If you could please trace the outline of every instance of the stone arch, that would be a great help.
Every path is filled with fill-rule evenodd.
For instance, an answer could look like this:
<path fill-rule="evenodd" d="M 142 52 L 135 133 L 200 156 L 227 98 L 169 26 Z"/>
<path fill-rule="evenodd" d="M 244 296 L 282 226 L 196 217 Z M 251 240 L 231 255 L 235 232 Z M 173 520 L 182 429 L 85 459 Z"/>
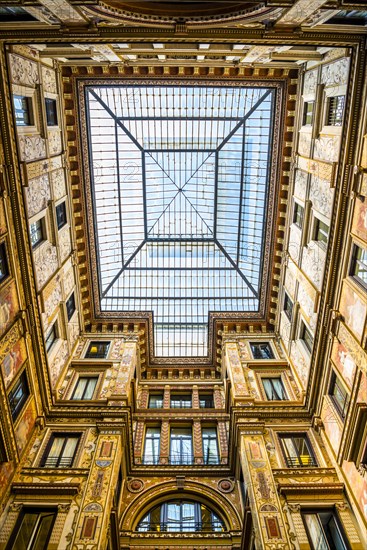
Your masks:
<path fill-rule="evenodd" d="M 134 531 L 138 523 L 151 508 L 168 500 L 185 499 L 201 502 L 206 505 L 223 520 L 227 531 L 232 531 L 241 530 L 242 526 L 242 522 L 239 514 L 227 496 L 201 482 L 195 481 L 185 481 L 185 485 L 184 490 L 178 490 L 176 481 L 168 481 L 152 487 L 151 487 L 140 493 L 136 497 L 126 509 L 121 519 L 120 528 L 124 531 Z"/>

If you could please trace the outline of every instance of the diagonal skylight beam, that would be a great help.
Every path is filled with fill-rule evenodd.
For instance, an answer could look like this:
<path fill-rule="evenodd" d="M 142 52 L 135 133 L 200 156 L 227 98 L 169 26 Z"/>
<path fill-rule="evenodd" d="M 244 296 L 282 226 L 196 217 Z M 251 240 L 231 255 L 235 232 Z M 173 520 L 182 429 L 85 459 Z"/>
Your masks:
<path fill-rule="evenodd" d="M 224 255 L 228 261 L 229 261 L 236 271 L 245 282 L 256 298 L 259 298 L 259 295 L 252 285 L 241 271 L 237 265 L 229 255 L 222 245 L 215 239 L 214 241 L 215 243 Z"/>
<path fill-rule="evenodd" d="M 113 286 L 114 284 L 119 278 L 123 273 L 126 268 L 128 267 L 131 262 L 137 255 L 143 247 L 145 245 L 146 241 L 144 239 L 136 249 L 132 255 L 130 257 L 126 263 L 119 272 L 114 278 L 111 282 L 106 288 L 102 294 L 102 298 L 106 298 L 109 291 Z"/>
<path fill-rule="evenodd" d="M 184 188 L 193 178 L 201 168 L 207 161 L 216 151 L 213 151 L 209 153 L 209 154 L 205 159 L 191 175 L 184 185 L 183 185 L 181 189 L 184 190 Z"/>

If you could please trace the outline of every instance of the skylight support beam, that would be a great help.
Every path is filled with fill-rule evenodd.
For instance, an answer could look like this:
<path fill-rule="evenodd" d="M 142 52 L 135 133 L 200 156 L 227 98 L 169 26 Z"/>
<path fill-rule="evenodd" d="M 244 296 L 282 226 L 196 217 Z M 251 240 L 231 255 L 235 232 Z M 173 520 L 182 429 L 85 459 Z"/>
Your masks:
<path fill-rule="evenodd" d="M 238 226 L 237 249 L 237 265 L 239 264 L 240 258 L 240 245 L 242 232 L 242 218 L 243 202 L 244 180 L 244 161 L 241 164 L 241 173 L 240 180 L 241 178 L 240 189 L 240 202 L 239 209 Z M 244 121 L 242 131 L 242 157 L 244 160 L 245 154 L 245 147 L 246 143 L 245 139 L 246 131 L 245 132 L 246 127 L 246 123 Z"/>
<path fill-rule="evenodd" d="M 250 289 L 253 293 L 254 297 L 258 298 L 259 297 L 257 292 L 252 285 L 238 267 L 236 263 L 233 260 L 228 254 L 222 245 L 216 240 L 215 239 L 215 243 L 239 275 L 245 282 Z"/>

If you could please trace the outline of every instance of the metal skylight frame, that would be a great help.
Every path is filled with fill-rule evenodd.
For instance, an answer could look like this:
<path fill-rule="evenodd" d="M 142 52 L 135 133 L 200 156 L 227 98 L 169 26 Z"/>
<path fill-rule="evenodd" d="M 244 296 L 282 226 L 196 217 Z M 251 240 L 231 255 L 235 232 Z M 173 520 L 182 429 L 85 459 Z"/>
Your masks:
<path fill-rule="evenodd" d="M 270 87 L 162 86 L 119 86 L 86 86 L 86 104 L 90 157 L 90 175 L 92 184 L 101 309 L 105 311 L 132 311 L 138 313 L 154 310 L 155 355 L 203 356 L 207 354 L 208 311 L 257 311 L 259 304 L 270 163 L 275 89 Z M 149 235 L 155 225 L 168 214 L 162 211 L 161 202 L 167 208 L 179 194 L 186 196 L 180 202 L 206 209 L 208 235 Z M 200 270 L 192 261 L 176 262 L 174 255 L 183 244 L 197 250 L 214 245 L 227 267 L 213 265 Z M 160 179 L 160 196 L 157 207 L 161 214 L 148 229 L 149 213 L 152 208 L 149 185 Z M 210 177 L 214 194 L 199 204 L 198 188 L 205 197 L 206 186 L 197 182 L 204 177 L 200 170 L 212 155 L 212 175 L 206 174 L 206 185 Z M 128 195 L 132 186 L 126 185 L 126 176 L 121 169 L 132 159 L 141 159 L 134 167 L 134 174 L 127 173 L 128 179 L 137 175 L 135 183 L 141 186 L 141 195 Z M 179 296 L 172 295 L 172 285 L 157 277 L 168 272 L 173 279 L 183 274 Z M 169 265 L 153 265 L 153 260 L 147 261 L 155 247 L 160 247 L 161 256 L 170 258 Z M 187 181 L 187 159 L 195 159 L 201 154 L 201 161 Z M 132 214 L 138 222 L 135 229 L 122 220 L 130 215 L 133 200 L 139 209 Z M 197 108 L 191 98 L 211 98 L 211 105 Z M 137 106 L 148 92 L 152 94 L 154 111 L 149 118 L 148 100 Z M 194 205 L 189 201 L 187 187 L 196 172 L 197 180 L 192 191 Z M 227 208 L 236 208 L 236 231 L 232 232 L 233 224 Z M 201 128 L 209 129 L 204 136 L 193 136 L 193 128 Z M 179 111 L 188 110 L 190 94 L 192 115 L 181 116 Z M 209 281 L 216 292 L 202 295 Z M 119 226 L 120 252 L 116 249 L 116 225 Z M 235 207 L 235 195 L 230 197 L 237 185 L 240 199 Z M 198 291 L 196 296 L 181 296 L 194 288 Z M 174 134 L 174 125 L 179 120 L 179 130 L 180 136 Z M 162 128 L 173 132 L 170 136 L 162 136 Z M 172 173 L 172 157 L 179 168 Z M 251 220 L 252 203 L 258 208 Z M 181 304 L 181 319 L 177 314 L 177 303 Z M 181 107 L 172 108 L 178 96 Z M 207 116 L 207 112 L 217 109 L 217 115 Z M 151 297 L 143 295 L 148 287 L 151 292 Z M 168 202 L 162 201 L 164 191 L 168 196 Z M 209 216 L 209 203 L 212 203 L 213 213 Z M 102 190 L 108 199 L 101 200 Z M 133 266 L 137 258 L 141 265 Z M 240 279 L 246 287 L 238 286 Z M 209 253 L 201 258 L 211 258 Z M 233 282 L 233 273 L 238 275 Z M 179 212 L 174 210 L 172 218 Z M 167 221 L 163 228 L 167 232 Z M 192 282 L 196 278 L 201 284 Z"/>

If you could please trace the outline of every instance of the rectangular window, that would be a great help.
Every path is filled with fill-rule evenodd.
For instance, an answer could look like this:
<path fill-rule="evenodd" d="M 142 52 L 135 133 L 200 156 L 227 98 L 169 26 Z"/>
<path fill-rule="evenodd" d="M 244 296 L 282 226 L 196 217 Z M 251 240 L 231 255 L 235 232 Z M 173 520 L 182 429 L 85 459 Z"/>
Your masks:
<path fill-rule="evenodd" d="M 285 293 L 284 296 L 284 304 L 283 308 L 285 313 L 289 320 L 291 320 L 293 311 L 293 302 L 287 293 Z"/>
<path fill-rule="evenodd" d="M 328 241 L 328 239 L 329 227 L 323 222 L 317 218 L 315 218 L 315 222 L 313 239 L 316 241 L 321 243 L 326 246 Z"/>
<path fill-rule="evenodd" d="M 85 356 L 86 358 L 97 359 L 105 359 L 107 356 L 110 343 L 109 341 L 92 341 L 89 345 Z"/>
<path fill-rule="evenodd" d="M 20 514 L 10 539 L 5 550 L 47 550 L 49 541 L 57 514 L 57 510 L 53 508 L 23 508 Z"/>
<path fill-rule="evenodd" d="M 191 408 L 192 406 L 192 400 L 191 395 L 187 394 L 171 394 L 170 401 L 170 407 L 173 408 Z"/>
<path fill-rule="evenodd" d="M 280 436 L 279 435 L 286 461 L 288 467 L 309 467 L 311 466 L 316 467 L 317 463 L 313 453 L 311 445 L 306 434 L 285 434 Z"/>
<path fill-rule="evenodd" d="M 13 98 L 14 103 L 15 121 L 17 126 L 29 126 L 33 125 L 33 121 L 32 102 L 31 98 L 26 96 L 14 95 Z"/>
<path fill-rule="evenodd" d="M 159 464 L 160 448 L 160 427 L 150 427 L 146 429 L 144 452 L 143 459 L 143 464 Z"/>
<path fill-rule="evenodd" d="M 311 333 L 304 323 L 305 322 L 301 321 L 300 338 L 304 343 L 307 349 L 310 353 L 312 352 L 313 344 L 313 337 Z"/>
<path fill-rule="evenodd" d="M 200 408 L 214 408 L 214 404 L 213 393 L 201 393 L 200 391 L 199 396 L 199 404 Z"/>
<path fill-rule="evenodd" d="M 93 399 L 94 392 L 98 381 L 98 377 L 89 377 L 79 376 L 77 383 L 72 395 L 72 400 L 88 400 Z"/>
<path fill-rule="evenodd" d="M 13 421 L 18 417 L 22 409 L 30 394 L 26 372 L 24 369 L 18 380 L 12 389 L 9 393 L 8 397 L 9 401 L 10 409 Z"/>
<path fill-rule="evenodd" d="M 286 400 L 288 399 L 281 377 L 270 377 L 268 378 L 262 378 L 263 386 L 268 400 Z"/>
<path fill-rule="evenodd" d="M 218 444 L 217 437 L 217 432 L 216 428 L 202 428 L 202 434 L 203 456 L 204 464 L 218 464 L 219 462 Z"/>
<path fill-rule="evenodd" d="M 3 243 L 0 243 L 0 283 L 4 281 L 9 275 L 9 271 L 8 264 L 6 247 L 5 242 L 1 242 Z"/>
<path fill-rule="evenodd" d="M 74 313 L 76 308 L 75 303 L 75 298 L 74 291 L 70 296 L 66 302 L 66 308 L 68 321 L 70 321 L 70 320 Z"/>
<path fill-rule="evenodd" d="M 312 550 L 326 550 L 330 549 L 341 550 L 349 550 L 350 547 L 347 541 L 347 539 L 333 511 L 328 509 L 315 512 L 309 512 L 303 511 L 302 516 L 307 534 Z"/>
<path fill-rule="evenodd" d="M 149 397 L 149 408 L 163 408 L 163 393 L 158 393 L 160 394 L 150 394 Z"/>
<path fill-rule="evenodd" d="M 252 353 L 254 359 L 263 359 L 267 360 L 270 359 L 274 359 L 274 355 L 269 342 L 262 342 L 260 343 L 250 343 L 250 346 Z"/>
<path fill-rule="evenodd" d="M 67 223 L 66 208 L 66 203 L 65 201 L 56 206 L 56 212 L 57 226 L 59 230 Z"/>
<path fill-rule="evenodd" d="M 56 321 L 51 328 L 51 329 L 47 335 L 45 341 L 46 347 L 46 351 L 49 352 L 53 346 L 57 339 L 58 336 L 57 333 Z"/>
<path fill-rule="evenodd" d="M 187 465 L 192 464 L 193 460 L 192 436 L 192 432 L 190 428 L 172 428 L 170 435 L 170 464 L 183 464 Z"/>
<path fill-rule="evenodd" d="M 335 406 L 338 412 L 342 418 L 345 418 L 348 409 L 349 401 L 349 395 L 343 386 L 338 376 L 333 372 L 331 377 L 331 381 L 329 391 L 329 395 L 330 395 Z"/>
<path fill-rule="evenodd" d="M 352 276 L 361 284 L 365 287 L 367 287 L 367 250 L 363 249 L 356 245 L 353 245 L 353 249 L 351 265 L 349 273 Z"/>
<path fill-rule="evenodd" d="M 304 216 L 304 209 L 299 203 L 295 202 L 294 205 L 293 219 L 293 223 L 296 225 L 300 228 L 302 228 Z"/>
<path fill-rule="evenodd" d="M 311 125 L 313 120 L 314 102 L 305 102 L 304 104 L 303 117 L 303 125 Z"/>
<path fill-rule="evenodd" d="M 41 465 L 48 468 L 66 468 L 72 466 L 80 438 L 80 434 L 68 433 L 52 433 L 50 440 L 45 452 Z"/>
<path fill-rule="evenodd" d="M 57 104 L 55 99 L 45 98 L 45 104 L 46 114 L 47 126 L 56 126 L 58 125 L 57 112 Z"/>
<path fill-rule="evenodd" d="M 333 126 L 342 126 L 344 108 L 345 100 L 345 96 L 335 96 L 328 99 L 327 112 L 327 116 L 326 125 Z"/>
<path fill-rule="evenodd" d="M 34 248 L 40 244 L 44 239 L 45 241 L 44 234 L 44 222 L 43 218 L 41 218 L 36 221 L 30 224 L 30 236 L 31 244 L 32 248 Z"/>

